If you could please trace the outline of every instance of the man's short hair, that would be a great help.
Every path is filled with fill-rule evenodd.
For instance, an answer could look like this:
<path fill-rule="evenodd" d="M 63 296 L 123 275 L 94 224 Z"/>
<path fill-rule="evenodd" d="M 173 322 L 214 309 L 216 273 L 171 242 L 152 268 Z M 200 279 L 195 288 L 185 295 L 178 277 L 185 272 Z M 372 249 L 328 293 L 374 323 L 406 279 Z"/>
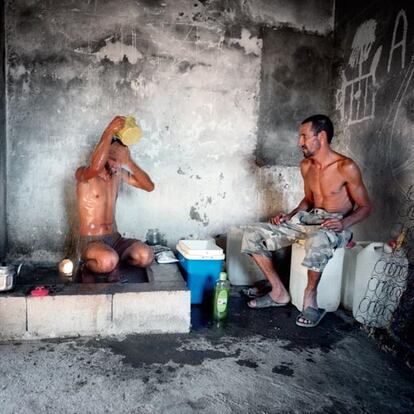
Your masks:
<path fill-rule="evenodd" d="M 334 131 L 333 123 L 332 122 L 328 116 L 320 114 L 316 114 L 318 115 L 314 115 L 307 118 L 301 122 L 302 125 L 306 123 L 311 122 L 312 124 L 312 131 L 316 134 L 317 134 L 322 131 L 325 131 L 327 135 L 327 139 L 329 144 L 331 143 L 333 137 Z"/>
<path fill-rule="evenodd" d="M 127 146 L 118 138 L 119 137 L 113 136 L 111 141 L 111 145 L 115 143 L 117 143 L 123 146 Z"/>

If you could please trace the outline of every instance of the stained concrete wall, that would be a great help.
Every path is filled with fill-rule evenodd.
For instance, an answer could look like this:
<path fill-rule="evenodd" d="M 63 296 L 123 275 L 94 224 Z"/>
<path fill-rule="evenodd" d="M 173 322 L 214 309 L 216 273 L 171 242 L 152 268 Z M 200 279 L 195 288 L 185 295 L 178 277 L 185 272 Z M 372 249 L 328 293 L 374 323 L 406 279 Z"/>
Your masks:
<path fill-rule="evenodd" d="M 117 219 L 120 231 L 128 236 L 143 238 L 147 228 L 159 227 L 172 245 L 181 237 L 203 237 L 225 232 L 230 225 L 251 222 L 279 209 L 292 208 L 300 199 L 302 187 L 297 170 L 276 165 L 260 168 L 256 162 L 257 131 L 260 108 L 260 85 L 263 53 L 261 33 L 266 26 L 297 36 L 297 32 L 326 36 L 332 32 L 332 2 L 320 0 L 306 1 L 269 0 L 251 1 L 114 1 L 43 1 L 22 0 L 8 2 L 6 9 L 8 120 L 8 185 L 7 218 L 10 254 L 38 255 L 42 259 L 46 253 L 59 252 L 76 241 L 76 212 L 73 174 L 77 166 L 85 163 L 106 124 L 117 114 L 134 114 L 145 132 L 142 141 L 132 149 L 132 156 L 153 178 L 157 189 L 150 194 L 124 187 L 118 200 Z M 270 53 L 283 55 L 283 42 Z M 286 97 L 274 95 L 275 106 Z"/>
<path fill-rule="evenodd" d="M 368 220 L 356 227 L 356 234 L 358 239 L 385 241 L 399 234 L 402 225 L 411 228 L 413 216 L 412 208 L 407 208 L 407 201 L 414 199 L 411 187 L 414 183 L 414 5 L 410 0 L 389 2 L 367 1 L 362 5 L 357 1 L 340 0 L 336 2 L 335 36 L 338 50 L 342 55 L 338 68 L 336 91 L 336 124 L 339 126 L 336 141 L 337 148 L 352 157 L 360 166 L 374 205 L 374 212 Z"/>
<path fill-rule="evenodd" d="M 263 31 L 263 43 L 262 74 L 260 100 L 260 109 L 258 127 L 257 164 L 263 165 L 298 166 L 304 155 L 298 149 L 298 124 L 308 116 L 318 113 L 329 114 L 331 110 L 332 74 L 331 70 L 333 45 L 330 37 L 286 30 L 275 30 L 266 27 Z"/>
<path fill-rule="evenodd" d="M 0 2 L 0 78 L 0 260 L 4 259 L 6 252 L 7 239 L 6 222 L 6 122 L 5 124 L 6 116 L 6 111 L 5 107 L 6 103 L 5 92 L 5 49 L 4 38 L 5 40 L 4 31 L 4 6 L 3 2 Z"/>

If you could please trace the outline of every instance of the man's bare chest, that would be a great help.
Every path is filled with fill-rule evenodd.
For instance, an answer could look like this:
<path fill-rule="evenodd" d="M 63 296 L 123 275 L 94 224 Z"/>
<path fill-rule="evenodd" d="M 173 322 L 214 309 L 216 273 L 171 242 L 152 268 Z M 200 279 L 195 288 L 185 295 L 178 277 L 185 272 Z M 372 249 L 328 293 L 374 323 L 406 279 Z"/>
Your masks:
<path fill-rule="evenodd" d="M 118 192 L 118 183 L 116 179 L 112 178 L 104 179 L 100 177 L 96 177 L 88 182 L 82 184 L 79 192 L 83 199 L 89 203 L 104 203 L 109 202 L 115 200 Z"/>
<path fill-rule="evenodd" d="M 345 185 L 346 183 L 342 175 L 335 169 L 319 170 L 313 167 L 308 173 L 305 178 L 308 188 L 315 194 L 320 194 L 325 196 L 334 195 L 338 194 L 345 191 Z"/>

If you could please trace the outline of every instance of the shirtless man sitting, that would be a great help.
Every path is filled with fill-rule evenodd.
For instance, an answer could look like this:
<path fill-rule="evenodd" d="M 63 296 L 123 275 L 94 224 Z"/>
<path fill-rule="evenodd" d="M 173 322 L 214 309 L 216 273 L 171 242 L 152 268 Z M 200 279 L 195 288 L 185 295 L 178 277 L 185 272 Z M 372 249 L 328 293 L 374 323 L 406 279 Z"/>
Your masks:
<path fill-rule="evenodd" d="M 332 150 L 330 146 L 333 135 L 333 126 L 331 120 L 323 115 L 314 115 L 304 120 L 300 125 L 299 144 L 305 158 L 301 163 L 300 167 L 304 182 L 304 198 L 294 210 L 287 214 L 279 214 L 270 219 L 270 223 L 261 223 L 247 227 L 243 235 L 242 252 L 251 255 L 269 282 L 272 288 L 269 294 L 251 300 L 247 305 L 252 308 L 261 308 L 273 306 L 284 306 L 290 301 L 290 297 L 273 265 L 271 252 L 290 245 L 299 240 L 304 240 L 306 254 L 302 264 L 307 268 L 308 280 L 303 299 L 303 310 L 296 320 L 296 324 L 303 327 L 316 327 L 326 312 L 318 308 L 317 299 L 317 287 L 326 264 L 332 258 L 334 249 L 345 246 L 352 239 L 352 233 L 349 229 L 352 225 L 366 218 L 372 210 L 370 200 L 359 169 L 353 160 Z"/>
<path fill-rule="evenodd" d="M 95 274 L 109 273 L 108 281 L 117 281 L 118 277 L 114 271 L 119 261 L 127 261 L 134 266 L 147 267 L 153 262 L 153 252 L 150 247 L 138 240 L 122 238 L 117 229 L 115 218 L 115 206 L 121 181 L 149 192 L 154 189 L 154 185 L 149 176 L 132 160 L 128 147 L 124 146 L 115 136 L 124 126 L 125 118 L 117 115 L 110 123 L 103 132 L 102 136 L 93 153 L 89 165 L 78 168 L 76 172 L 78 209 L 80 220 L 80 251 L 84 266 L 82 270 L 82 281 L 88 283 L 95 283 Z"/>

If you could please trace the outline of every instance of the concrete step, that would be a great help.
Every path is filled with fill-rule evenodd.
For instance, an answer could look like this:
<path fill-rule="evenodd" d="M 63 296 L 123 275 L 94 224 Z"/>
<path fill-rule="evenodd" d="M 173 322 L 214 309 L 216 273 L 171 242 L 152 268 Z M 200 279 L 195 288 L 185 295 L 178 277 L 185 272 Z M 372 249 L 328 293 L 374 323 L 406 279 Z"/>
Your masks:
<path fill-rule="evenodd" d="M 18 284 L 13 291 L 0 293 L 0 340 L 31 339 L 82 336 L 106 336 L 136 333 L 185 333 L 190 331 L 190 293 L 175 263 L 161 265 L 156 263 L 147 269 L 148 283 L 103 283 L 87 284 L 75 283 L 65 284 L 61 283 L 51 284 L 49 296 L 35 297 L 29 295 L 33 284 Z"/>

